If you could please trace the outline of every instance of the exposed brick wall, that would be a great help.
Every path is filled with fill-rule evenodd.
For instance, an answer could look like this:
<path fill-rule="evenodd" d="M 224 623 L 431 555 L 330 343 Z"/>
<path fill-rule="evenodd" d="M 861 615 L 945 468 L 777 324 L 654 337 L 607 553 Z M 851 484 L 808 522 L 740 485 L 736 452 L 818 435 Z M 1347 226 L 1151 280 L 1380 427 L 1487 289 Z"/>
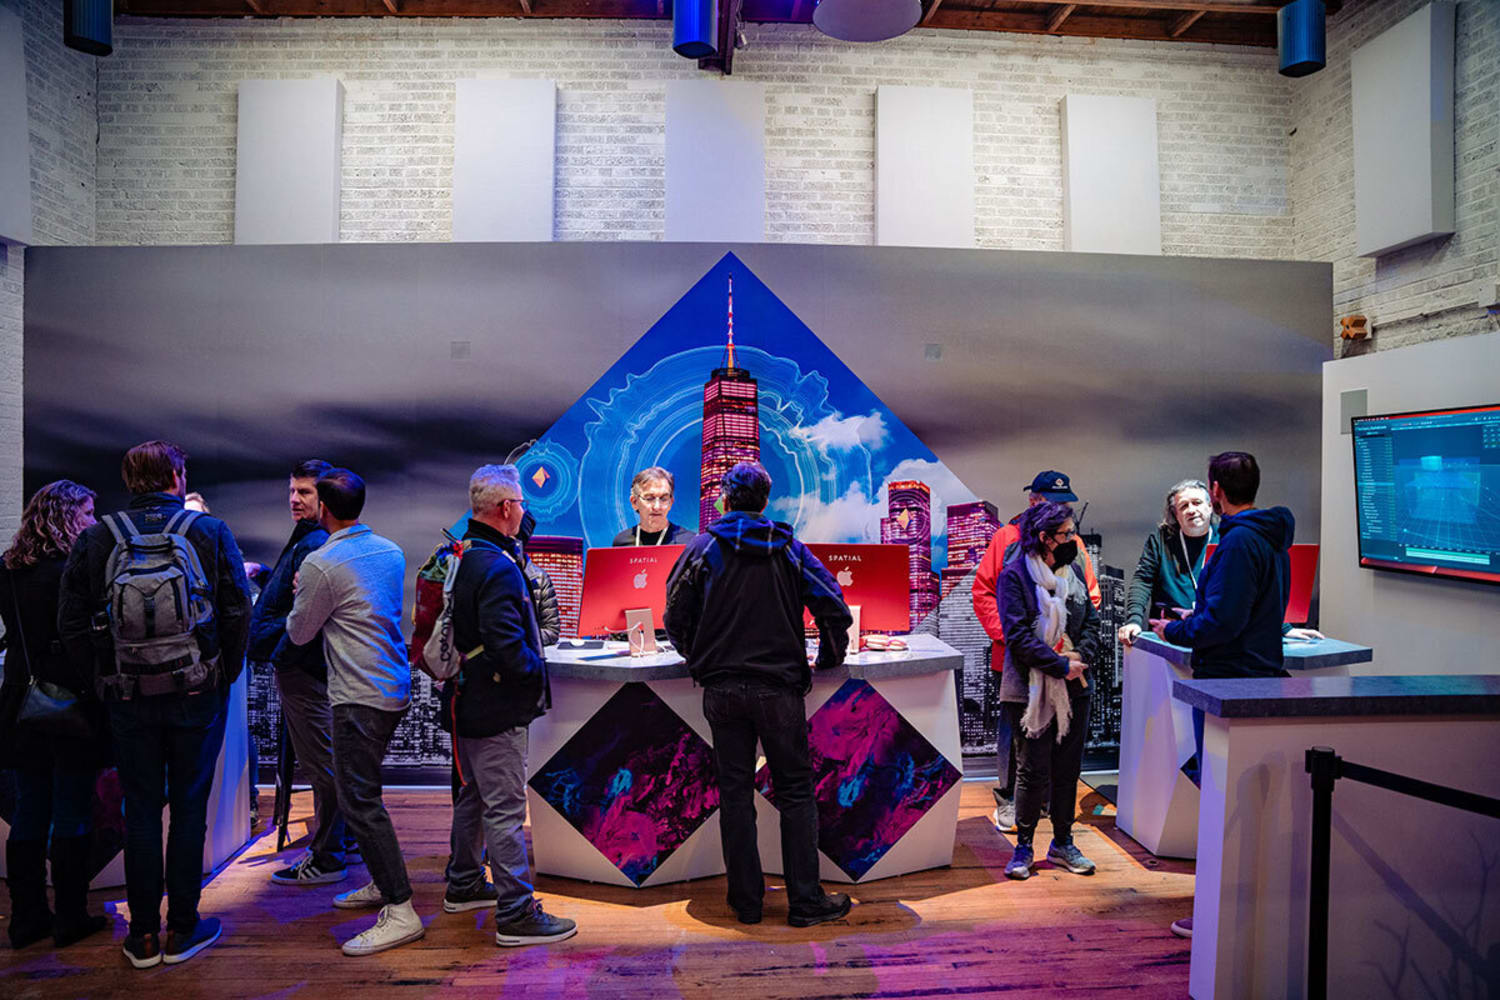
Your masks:
<path fill-rule="evenodd" d="M 61 5 L 47 0 L 3 0 L 22 14 L 28 104 L 34 239 L 39 244 L 89 244 L 95 242 L 96 59 L 63 46 Z M 22 505 L 22 341 L 24 250 L 17 245 L 0 245 L 0 470 L 0 549 L 7 545 L 17 526 Z"/>
<path fill-rule="evenodd" d="M 450 236 L 454 79 L 488 75 L 552 78 L 559 83 L 556 235 L 560 239 L 661 239 L 664 231 L 664 80 L 699 76 L 696 65 L 671 53 L 669 22 L 474 20 L 228 20 L 188 22 L 119 19 L 115 54 L 101 66 L 99 239 L 108 243 L 223 243 L 232 239 L 236 83 L 243 78 L 336 75 L 346 86 L 341 238 L 348 241 L 447 240 Z M 970 87 L 975 93 L 977 236 L 982 247 L 1062 249 L 1059 101 L 1068 91 L 1153 97 L 1158 101 L 1167 253 L 1289 258 L 1292 232 L 1287 206 L 1289 93 L 1270 52 L 1256 50 L 921 30 L 879 47 L 836 43 L 807 26 L 749 26 L 749 45 L 735 56 L 736 77 L 766 83 L 767 238 L 772 241 L 870 244 L 874 234 L 874 90 L 883 83 Z"/>
<path fill-rule="evenodd" d="M 1327 69 L 1292 84 L 1293 118 L 1291 197 L 1294 216 L 1294 258 L 1333 261 L 1335 316 L 1364 312 L 1377 329 L 1373 341 L 1354 350 L 1384 350 L 1433 339 L 1484 332 L 1496 328 L 1474 298 L 1474 279 L 1496 280 L 1500 238 L 1500 2 L 1471 0 L 1457 5 L 1455 89 L 1456 234 L 1371 259 L 1356 256 L 1350 53 L 1424 5 L 1422 0 L 1367 0 L 1349 5 L 1329 23 Z"/>

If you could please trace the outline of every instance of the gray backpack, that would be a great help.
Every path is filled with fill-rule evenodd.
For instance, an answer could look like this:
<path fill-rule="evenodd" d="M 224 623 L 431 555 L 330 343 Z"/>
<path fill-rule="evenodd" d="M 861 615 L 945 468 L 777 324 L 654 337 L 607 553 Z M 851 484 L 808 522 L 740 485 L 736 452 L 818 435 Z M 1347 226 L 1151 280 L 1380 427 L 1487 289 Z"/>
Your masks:
<path fill-rule="evenodd" d="M 123 511 L 102 518 L 117 542 L 106 563 L 107 611 L 118 671 L 100 679 L 102 693 L 124 699 L 198 690 L 206 684 L 217 666 L 217 656 L 203 661 L 195 630 L 213 619 L 212 590 L 194 545 L 185 537 L 189 527 L 201 514 L 185 509 L 174 514 L 160 533 L 142 534 Z"/>

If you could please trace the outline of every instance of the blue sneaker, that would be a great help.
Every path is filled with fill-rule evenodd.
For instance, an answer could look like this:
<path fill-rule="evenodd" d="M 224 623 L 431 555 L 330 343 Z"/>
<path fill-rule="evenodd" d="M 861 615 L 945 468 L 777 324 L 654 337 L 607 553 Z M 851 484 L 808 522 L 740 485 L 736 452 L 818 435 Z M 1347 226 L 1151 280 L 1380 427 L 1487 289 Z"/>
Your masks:
<path fill-rule="evenodd" d="M 1017 844 L 1014 850 L 1012 858 L 1005 868 L 1004 872 L 1007 878 L 1018 880 L 1028 879 L 1031 875 L 1034 862 L 1032 847 L 1028 844 Z"/>
<path fill-rule="evenodd" d="M 221 934 L 221 922 L 216 918 L 201 918 L 191 933 L 169 931 L 161 960 L 167 964 L 178 964 L 188 960 L 217 941 Z"/>

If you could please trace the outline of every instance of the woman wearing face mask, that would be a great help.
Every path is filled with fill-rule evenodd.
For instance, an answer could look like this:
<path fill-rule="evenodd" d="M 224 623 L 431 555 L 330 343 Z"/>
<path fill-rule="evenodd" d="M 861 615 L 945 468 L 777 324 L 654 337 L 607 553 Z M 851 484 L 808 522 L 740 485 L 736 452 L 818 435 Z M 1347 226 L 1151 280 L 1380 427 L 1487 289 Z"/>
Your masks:
<path fill-rule="evenodd" d="M 1128 646 L 1145 629 L 1151 617 L 1175 617 L 1174 608 L 1192 609 L 1197 581 L 1202 569 L 1207 545 L 1218 541 L 1208 488 L 1201 480 L 1187 479 L 1175 484 L 1167 494 L 1163 516 L 1157 528 L 1148 536 L 1128 589 L 1126 606 L 1127 620 L 1119 629 L 1118 638 Z"/>
<path fill-rule="evenodd" d="M 1088 722 L 1089 692 L 1084 676 L 1100 652 L 1099 618 L 1084 584 L 1077 532 L 1070 508 L 1047 501 L 1029 508 L 1021 518 L 1019 547 L 1000 574 L 998 600 L 1007 643 L 999 699 L 1015 730 L 1021 734 L 1015 798 L 1018 826 L 1014 854 L 1004 873 L 1012 879 L 1028 879 L 1033 865 L 1032 841 L 1044 798 L 1050 794 L 1050 815 L 1053 833 L 1046 860 L 1075 874 L 1093 874 L 1095 867 L 1072 842 L 1072 826 Z"/>

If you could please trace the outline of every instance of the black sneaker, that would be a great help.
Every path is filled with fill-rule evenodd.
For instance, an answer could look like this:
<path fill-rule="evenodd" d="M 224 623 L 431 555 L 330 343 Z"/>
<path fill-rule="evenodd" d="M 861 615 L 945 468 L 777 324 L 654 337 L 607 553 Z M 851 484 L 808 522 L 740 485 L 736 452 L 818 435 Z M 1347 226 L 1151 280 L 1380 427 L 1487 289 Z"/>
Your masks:
<path fill-rule="evenodd" d="M 555 917 L 544 912 L 540 902 L 533 899 L 517 916 L 503 923 L 496 922 L 496 945 L 509 947 L 558 942 L 576 935 L 576 922 L 570 919 Z"/>
<path fill-rule="evenodd" d="M 269 878 L 275 883 L 286 885 L 309 886 L 333 883 L 344 880 L 347 876 L 347 869 L 341 868 L 324 870 L 316 863 L 313 855 L 308 853 L 291 866 L 274 872 Z"/>
<path fill-rule="evenodd" d="M 848 915 L 852 907 L 852 899 L 846 894 L 825 894 L 822 899 L 809 908 L 791 910 L 786 921 L 790 926 L 803 928 L 842 918 Z"/>
<path fill-rule="evenodd" d="M 749 925 L 759 924 L 762 920 L 762 912 L 760 909 L 748 910 L 740 910 L 736 909 L 735 913 L 739 923 Z"/>
<path fill-rule="evenodd" d="M 162 960 L 167 964 L 176 964 L 185 962 L 218 940 L 222 929 L 220 920 L 216 918 L 200 918 L 194 930 L 186 933 L 169 930 Z"/>
<path fill-rule="evenodd" d="M 162 963 L 162 955 L 157 934 L 151 933 L 140 935 L 128 935 L 122 947 L 122 952 L 134 968 L 143 970 Z"/>
<path fill-rule="evenodd" d="M 492 883 L 485 881 L 471 889 L 459 891 L 450 886 L 446 892 L 442 907 L 446 913 L 456 913 L 483 908 L 494 905 L 497 899 L 497 892 Z"/>

